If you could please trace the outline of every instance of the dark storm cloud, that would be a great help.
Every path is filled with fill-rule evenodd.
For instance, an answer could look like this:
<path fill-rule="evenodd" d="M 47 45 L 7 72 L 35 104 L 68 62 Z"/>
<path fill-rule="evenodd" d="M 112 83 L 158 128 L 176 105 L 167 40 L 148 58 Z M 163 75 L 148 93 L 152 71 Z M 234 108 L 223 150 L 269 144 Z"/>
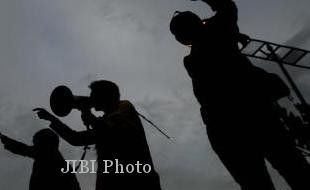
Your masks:
<path fill-rule="evenodd" d="M 51 91 L 56 85 L 65 84 L 71 87 L 75 93 L 87 95 L 89 91 L 87 87 L 90 82 L 97 79 L 104 78 L 115 81 L 120 85 L 123 97 L 134 101 L 138 109 L 176 139 L 171 143 L 148 125 L 144 123 L 157 170 L 161 175 L 164 189 L 191 189 L 195 190 L 208 189 L 235 190 L 237 186 L 223 167 L 208 143 L 205 129 L 199 114 L 199 107 L 192 93 L 191 83 L 182 65 L 182 58 L 188 53 L 188 49 L 178 44 L 169 31 L 169 22 L 175 10 L 192 10 L 204 18 L 213 14 L 207 6 L 200 2 L 193 3 L 188 0 L 91 0 L 87 1 L 83 0 L 6 0 L 0 2 L 0 62 L 1 66 L 0 73 L 0 114 L 1 131 L 29 143 L 35 131 L 45 127 L 46 123 L 38 121 L 31 112 L 32 107 L 43 106 L 48 107 L 48 98 Z M 240 8 L 240 27 L 242 31 L 261 38 L 283 43 L 298 32 L 294 26 L 295 19 L 308 10 L 309 4 L 307 0 L 290 1 L 274 0 L 270 1 L 240 0 L 237 2 Z M 30 173 L 31 161 L 11 155 L 0 147 L 0 155 L 1 163 L 0 178 L 0 189 L 26 189 Z M 61 148 L 66 158 L 78 158 L 82 151 L 74 148 L 63 142 Z M 78 111 L 73 113 L 69 118 L 63 120 L 76 130 L 83 130 Z M 89 190 L 94 189 L 94 176 L 78 176 L 84 189 Z M 308 32 L 301 32 L 294 42 L 301 42 Z M 96 154 L 92 150 L 88 158 L 94 158 Z M 306 75 L 299 79 L 306 83 Z"/>

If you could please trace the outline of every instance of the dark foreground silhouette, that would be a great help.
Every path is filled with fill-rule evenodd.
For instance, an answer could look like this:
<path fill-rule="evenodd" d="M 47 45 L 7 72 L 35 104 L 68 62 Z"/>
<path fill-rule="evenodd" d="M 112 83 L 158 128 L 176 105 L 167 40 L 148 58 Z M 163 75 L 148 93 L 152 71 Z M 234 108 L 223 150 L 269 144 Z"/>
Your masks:
<path fill-rule="evenodd" d="M 97 173 L 96 190 L 119 190 L 123 189 L 148 190 L 161 190 L 160 186 L 159 177 L 154 168 L 150 152 L 142 124 L 138 115 L 133 105 L 128 101 L 121 101 L 118 87 L 115 83 L 108 81 L 103 80 L 93 82 L 90 86 L 91 91 L 89 104 L 97 111 L 103 111 L 105 114 L 101 117 L 96 117 L 91 113 L 89 109 L 82 110 L 82 118 L 85 125 L 90 126 L 89 130 L 78 132 L 74 131 L 64 124 L 54 116 L 42 108 L 35 109 L 40 118 L 51 122 L 50 127 L 58 133 L 61 137 L 74 146 L 96 145 L 98 166 Z M 108 170 L 109 173 L 104 173 L 105 169 L 105 164 L 102 160 L 114 160 L 118 159 L 121 164 L 125 165 L 130 164 L 135 164 L 138 160 L 142 165 L 147 164 L 151 166 L 151 173 L 117 173 L 113 167 Z"/>
<path fill-rule="evenodd" d="M 25 156 L 34 159 L 32 173 L 30 181 L 29 190 L 55 190 L 59 189 L 68 190 L 80 190 L 80 187 L 75 175 L 70 173 L 65 174 L 61 172 L 61 168 L 65 168 L 67 164 L 58 149 L 59 143 L 59 138 L 52 130 L 48 129 L 43 129 L 36 133 L 33 138 L 33 146 L 29 146 L 20 142 L 14 140 L 6 136 L 1 135 L 1 140 L 5 148 L 15 154 Z"/>
<path fill-rule="evenodd" d="M 293 141 L 283 126 L 276 112 L 275 101 L 290 94 L 289 89 L 277 75 L 269 73 L 252 65 L 250 61 L 239 51 L 238 42 L 246 43 L 247 36 L 240 34 L 237 24 L 237 8 L 234 2 L 230 0 L 204 0 L 216 13 L 214 17 L 202 20 L 192 12 L 176 12 L 171 22 L 170 28 L 177 41 L 192 48 L 190 54 L 184 58 L 184 65 L 192 81 L 194 93 L 201 106 L 201 114 L 204 122 L 207 126 L 207 132 L 212 147 L 230 173 L 243 190 L 275 190 L 266 168 L 265 159 L 269 161 L 272 165 L 285 179 L 293 190 L 305 190 L 310 188 L 309 182 L 310 170 L 309 165 L 301 153 L 297 150 Z"/>

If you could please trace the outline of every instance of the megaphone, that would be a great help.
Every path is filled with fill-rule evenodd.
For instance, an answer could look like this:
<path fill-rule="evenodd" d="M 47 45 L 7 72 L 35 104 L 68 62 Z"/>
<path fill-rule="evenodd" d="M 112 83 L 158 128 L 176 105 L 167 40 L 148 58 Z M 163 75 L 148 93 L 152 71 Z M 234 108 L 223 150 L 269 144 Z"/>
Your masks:
<path fill-rule="evenodd" d="M 91 109 L 91 102 L 89 97 L 85 96 L 77 96 L 73 95 L 72 91 L 66 86 L 57 86 L 52 92 L 50 98 L 50 106 L 53 113 L 60 117 L 64 117 L 68 115 L 72 110 L 73 109 L 77 109 L 81 111 L 89 109 Z"/>

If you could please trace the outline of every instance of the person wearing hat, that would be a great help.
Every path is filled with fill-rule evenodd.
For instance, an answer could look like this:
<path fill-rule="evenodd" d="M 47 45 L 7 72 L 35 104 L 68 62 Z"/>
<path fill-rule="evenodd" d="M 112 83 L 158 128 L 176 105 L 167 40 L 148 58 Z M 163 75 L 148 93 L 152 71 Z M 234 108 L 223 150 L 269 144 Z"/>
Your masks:
<path fill-rule="evenodd" d="M 240 33 L 237 23 L 238 19 L 238 12 L 236 4 L 231 0 L 201 0 L 210 6 L 216 15 L 204 20 L 200 19 L 197 15 L 190 11 L 182 12 L 176 12 L 170 23 L 170 30 L 178 42 L 189 47 L 191 51 L 184 59 L 184 65 L 192 81 L 194 94 L 201 106 L 201 112 L 202 118 L 207 128 L 207 133 L 212 147 L 220 159 L 242 190 L 275 190 L 267 170 L 265 159 L 269 161 L 272 165 L 285 179 L 294 190 L 302 190 L 309 189 L 309 183 L 307 178 L 310 174 L 309 165 L 301 153 L 297 150 L 293 141 L 285 129 L 276 113 L 274 104 L 278 100 L 290 94 L 288 87 L 277 75 L 269 73 L 253 65 L 247 57 L 239 51 L 239 43 L 246 45 L 248 37 Z"/>

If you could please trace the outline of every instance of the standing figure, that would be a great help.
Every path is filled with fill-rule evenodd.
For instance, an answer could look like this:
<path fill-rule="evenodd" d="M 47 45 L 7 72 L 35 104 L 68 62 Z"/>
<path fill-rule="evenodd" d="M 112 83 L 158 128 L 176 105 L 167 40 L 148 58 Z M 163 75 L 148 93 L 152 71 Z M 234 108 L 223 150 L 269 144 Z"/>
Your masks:
<path fill-rule="evenodd" d="M 30 179 L 29 190 L 80 190 L 79 184 L 75 175 L 71 173 L 67 173 L 65 174 L 61 172 L 61 169 L 67 166 L 66 162 L 62 156 L 58 149 L 59 145 L 59 138 L 52 130 L 48 129 L 43 129 L 36 133 L 33 138 L 33 146 L 29 146 L 20 142 L 14 140 L 6 136 L 2 135 L 0 137 L 3 144 L 5 148 L 15 154 L 32 158 L 34 160 L 31 178 Z"/>
<path fill-rule="evenodd" d="M 266 158 L 272 165 L 285 179 L 293 190 L 305 190 L 310 188 L 309 183 L 310 170 L 309 165 L 301 153 L 297 150 L 293 141 L 282 125 L 275 111 L 274 103 L 279 99 L 289 94 L 289 89 L 277 75 L 268 73 L 260 68 L 253 66 L 246 56 L 242 55 L 238 47 L 238 42 L 246 43 L 247 37 L 239 33 L 237 22 L 238 18 L 236 4 L 231 0 L 202 0 L 216 12 L 214 16 L 202 21 L 198 16 L 191 12 L 176 12 L 170 24 L 170 29 L 177 41 L 192 48 L 190 54 L 184 58 L 184 65 L 192 80 L 193 90 L 196 97 L 201 106 L 201 112 L 202 118 L 207 127 L 208 136 L 212 147 L 235 180 L 240 185 L 242 190 L 275 190 L 265 164 Z"/>
<path fill-rule="evenodd" d="M 40 118 L 51 122 L 50 127 L 54 130 L 65 140 L 72 145 L 77 146 L 83 146 L 95 144 L 98 156 L 97 159 L 98 166 L 97 171 L 96 190 L 121 190 L 125 189 L 146 190 L 159 190 L 161 189 L 158 175 L 154 168 L 149 148 L 141 121 L 133 105 L 128 101 L 120 101 L 120 94 L 118 86 L 114 82 L 103 80 L 93 82 L 90 86 L 91 91 L 90 96 L 90 105 L 97 111 L 104 111 L 103 117 L 95 117 L 90 110 L 83 110 L 81 115 L 83 121 L 86 126 L 90 126 L 91 129 L 78 132 L 71 129 L 54 116 L 42 108 L 35 109 Z M 135 165 L 138 161 L 140 165 L 148 165 L 151 171 L 143 172 L 140 167 L 140 172 L 136 170 L 132 173 L 122 172 L 121 167 L 116 167 L 116 161 L 124 166 L 131 164 Z"/>

